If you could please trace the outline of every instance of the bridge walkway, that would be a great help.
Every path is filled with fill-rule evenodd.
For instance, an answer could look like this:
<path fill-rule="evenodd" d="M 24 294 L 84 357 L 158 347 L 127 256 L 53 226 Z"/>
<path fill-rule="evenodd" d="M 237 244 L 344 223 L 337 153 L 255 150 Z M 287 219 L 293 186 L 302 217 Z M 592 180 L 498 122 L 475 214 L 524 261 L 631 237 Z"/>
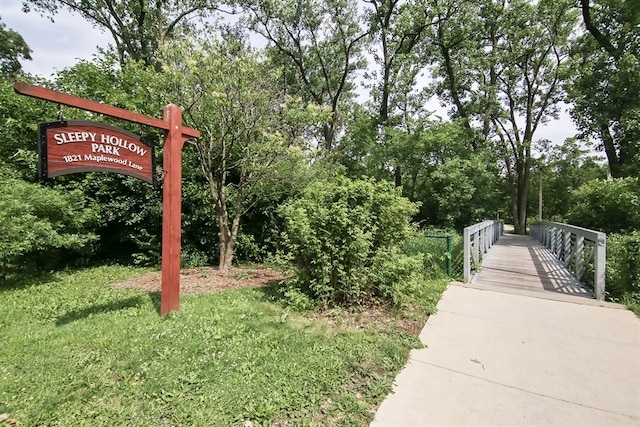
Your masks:
<path fill-rule="evenodd" d="M 562 262 L 531 237 L 512 234 L 504 234 L 486 255 L 478 272 L 473 276 L 470 286 L 481 289 L 492 290 L 508 293 L 515 293 L 543 298 L 571 301 L 573 296 L 591 300 L 595 297 L 592 292 L 581 284 L 565 267 Z M 581 303 L 592 303 L 597 304 L 597 300 L 589 302 L 580 300 Z"/>
<path fill-rule="evenodd" d="M 596 300 L 572 278 L 560 264 L 530 237 L 505 234 L 488 253 L 479 272 L 470 283 L 452 283 L 444 293 L 437 307 L 437 313 L 430 317 L 420 335 L 424 348 L 413 350 L 405 367 L 395 379 L 393 391 L 382 403 L 375 416 L 372 427 L 536 426 L 640 426 L 640 319 L 621 305 Z"/>

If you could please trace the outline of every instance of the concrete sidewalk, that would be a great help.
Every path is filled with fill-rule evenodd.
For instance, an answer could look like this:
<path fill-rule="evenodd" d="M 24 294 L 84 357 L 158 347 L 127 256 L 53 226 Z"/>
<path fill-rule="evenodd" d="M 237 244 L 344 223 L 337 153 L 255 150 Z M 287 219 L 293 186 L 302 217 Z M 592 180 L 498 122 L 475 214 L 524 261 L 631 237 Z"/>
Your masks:
<path fill-rule="evenodd" d="M 408 364 L 395 380 L 394 390 L 380 406 L 371 427 L 403 426 L 640 426 L 640 320 L 631 312 L 612 304 L 602 303 L 598 306 L 580 303 L 584 298 L 575 297 L 568 302 L 450 284 L 438 305 L 438 313 L 430 317 L 420 336 L 426 348 L 412 351 Z"/>

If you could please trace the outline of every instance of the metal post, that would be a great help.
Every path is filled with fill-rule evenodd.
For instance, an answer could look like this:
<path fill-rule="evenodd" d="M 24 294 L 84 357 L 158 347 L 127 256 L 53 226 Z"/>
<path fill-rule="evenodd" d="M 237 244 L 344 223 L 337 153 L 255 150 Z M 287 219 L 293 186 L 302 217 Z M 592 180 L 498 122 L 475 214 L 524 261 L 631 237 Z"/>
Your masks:
<path fill-rule="evenodd" d="M 543 188 L 542 183 L 543 185 L 542 174 L 542 170 L 540 170 L 539 191 L 539 210 L 538 214 L 539 218 L 539 222 L 543 220 Z"/>
<path fill-rule="evenodd" d="M 571 247 L 572 233 L 567 231 L 564 235 L 563 259 L 564 266 L 568 266 L 571 258 L 572 253 L 571 252 Z"/>
<path fill-rule="evenodd" d="M 464 282 L 469 282 L 470 278 L 471 262 L 471 239 L 470 232 L 469 228 L 465 228 L 463 232 L 463 278 Z"/>
<path fill-rule="evenodd" d="M 602 233 L 599 233 L 596 242 L 594 242 L 595 248 L 595 261 L 594 286 L 595 296 L 597 300 L 604 300 L 605 292 L 606 248 L 606 234 Z"/>
<path fill-rule="evenodd" d="M 452 236 L 447 234 L 446 239 L 446 247 L 447 255 L 446 268 L 448 277 L 451 278 L 452 276 Z"/>
<path fill-rule="evenodd" d="M 584 270 L 584 236 L 576 236 L 575 260 L 575 275 L 578 280 L 581 280 Z"/>

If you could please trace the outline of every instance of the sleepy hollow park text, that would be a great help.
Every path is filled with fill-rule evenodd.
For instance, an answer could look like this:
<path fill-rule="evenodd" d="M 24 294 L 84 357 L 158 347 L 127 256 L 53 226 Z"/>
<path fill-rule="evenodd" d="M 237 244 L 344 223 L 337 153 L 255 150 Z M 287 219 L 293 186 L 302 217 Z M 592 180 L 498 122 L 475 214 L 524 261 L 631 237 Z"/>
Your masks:
<path fill-rule="evenodd" d="M 112 106 L 18 81 L 13 87 L 16 93 L 164 130 L 165 134 L 163 150 L 162 185 L 163 189 L 162 208 L 162 276 L 160 314 L 164 315 L 179 309 L 180 279 L 182 148 L 188 138 L 200 138 L 200 131 L 182 126 L 182 113 L 178 106 L 170 104 L 164 108 L 162 120 Z M 47 178 L 82 172 L 113 172 L 128 175 L 151 183 L 155 181 L 153 147 L 136 135 L 125 130 L 97 122 L 83 121 L 60 121 L 39 124 L 40 177 Z"/>

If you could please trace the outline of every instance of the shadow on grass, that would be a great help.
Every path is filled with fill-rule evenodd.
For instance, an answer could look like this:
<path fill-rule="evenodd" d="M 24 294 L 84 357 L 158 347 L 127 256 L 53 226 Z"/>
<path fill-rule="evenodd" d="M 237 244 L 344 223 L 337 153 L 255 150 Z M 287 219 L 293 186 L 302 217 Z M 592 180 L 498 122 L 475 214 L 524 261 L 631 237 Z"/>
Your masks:
<path fill-rule="evenodd" d="M 158 315 L 160 315 L 161 309 L 161 292 L 159 291 L 151 291 L 153 292 L 148 292 L 147 295 L 149 299 L 154 307 Z"/>
<path fill-rule="evenodd" d="M 146 298 L 142 295 L 135 296 L 107 303 L 94 305 L 81 309 L 70 311 L 56 319 L 56 326 L 61 326 L 90 317 L 92 315 L 118 311 L 142 306 L 146 304 Z M 158 313 L 160 313 L 160 292 L 149 292 L 147 295 Z"/>
<path fill-rule="evenodd" d="M 60 280 L 59 276 L 54 272 L 40 272 L 23 270 L 25 271 L 13 272 L 7 274 L 5 278 L 0 277 L 0 292 L 14 290 L 36 285 L 42 285 L 50 283 L 59 282 Z"/>
<path fill-rule="evenodd" d="M 281 280 L 273 280 L 268 282 L 263 286 L 256 288 L 263 294 L 261 300 L 269 302 L 279 304 L 285 304 L 286 299 L 283 294 L 283 292 L 287 286 L 285 281 Z"/>

